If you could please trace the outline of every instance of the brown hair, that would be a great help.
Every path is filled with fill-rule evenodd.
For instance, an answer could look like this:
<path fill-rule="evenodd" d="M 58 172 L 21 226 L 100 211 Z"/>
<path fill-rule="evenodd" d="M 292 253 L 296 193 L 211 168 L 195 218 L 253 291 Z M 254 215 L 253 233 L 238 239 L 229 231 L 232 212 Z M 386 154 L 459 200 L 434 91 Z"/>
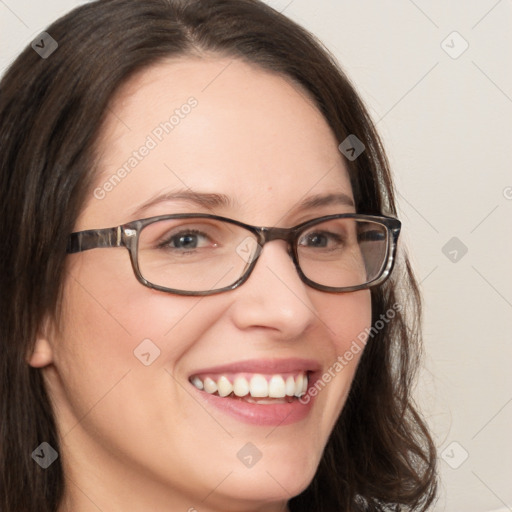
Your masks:
<path fill-rule="evenodd" d="M 67 238 L 91 188 L 95 143 L 113 95 L 131 76 L 167 57 L 215 53 L 241 59 L 292 79 L 308 91 L 340 142 L 354 133 L 367 148 L 355 161 L 347 161 L 358 212 L 373 214 L 396 214 L 388 163 L 373 124 L 352 85 L 325 48 L 311 34 L 258 0 L 102 0 L 81 6 L 51 25 L 47 31 L 58 43 L 58 49 L 45 60 L 28 46 L 12 65 L 0 82 L 0 309 L 2 313 L 0 324 L 0 510 L 22 512 L 56 512 L 63 495 L 65 481 L 59 459 L 44 471 L 31 459 L 31 452 L 44 440 L 58 451 L 59 443 L 52 407 L 40 372 L 25 361 L 45 318 L 58 315 L 60 294 L 65 276 Z M 345 407 L 331 435 L 313 481 L 303 493 L 289 501 L 290 510 L 326 512 L 343 511 L 426 510 L 436 497 L 435 448 L 426 426 L 416 410 L 410 394 L 420 351 L 420 294 L 405 253 L 401 250 L 392 278 L 371 292 L 374 323 L 396 303 L 404 306 L 367 342 Z"/>

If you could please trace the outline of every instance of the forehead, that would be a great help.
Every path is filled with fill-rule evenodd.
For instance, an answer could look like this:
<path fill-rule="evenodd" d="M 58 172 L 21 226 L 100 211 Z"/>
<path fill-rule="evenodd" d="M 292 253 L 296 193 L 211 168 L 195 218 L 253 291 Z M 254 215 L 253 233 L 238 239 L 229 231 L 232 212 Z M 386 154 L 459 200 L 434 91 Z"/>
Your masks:
<path fill-rule="evenodd" d="M 94 189 L 104 191 L 89 198 L 81 219 L 103 225 L 127 222 L 132 212 L 159 193 L 180 190 L 223 194 L 233 199 L 230 205 L 236 205 L 236 214 L 238 219 L 269 225 L 309 195 L 340 193 L 351 195 L 350 181 L 336 139 L 322 115 L 302 88 L 283 77 L 237 59 L 216 57 L 185 57 L 163 62 L 144 71 L 131 80 L 120 90 L 111 105 L 98 142 L 99 159 Z"/>

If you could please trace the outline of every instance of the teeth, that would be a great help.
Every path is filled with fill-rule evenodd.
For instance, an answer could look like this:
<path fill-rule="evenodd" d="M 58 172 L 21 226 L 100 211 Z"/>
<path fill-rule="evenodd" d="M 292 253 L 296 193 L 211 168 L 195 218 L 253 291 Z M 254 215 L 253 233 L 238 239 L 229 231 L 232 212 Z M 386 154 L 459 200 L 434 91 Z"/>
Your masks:
<path fill-rule="evenodd" d="M 302 394 L 303 381 L 303 377 L 301 373 L 300 375 L 298 375 L 295 381 L 295 396 L 300 397 Z"/>
<path fill-rule="evenodd" d="M 216 392 L 218 388 L 216 382 L 211 379 L 212 378 L 207 377 L 204 381 L 204 390 L 208 393 L 212 394 Z"/>
<path fill-rule="evenodd" d="M 234 381 L 233 390 L 235 395 L 239 397 L 242 397 L 248 395 L 250 390 L 248 381 L 243 377 L 236 377 Z"/>
<path fill-rule="evenodd" d="M 269 387 L 268 396 L 272 398 L 283 398 L 286 394 L 285 383 L 283 378 L 279 375 L 273 375 L 269 382 Z"/>
<path fill-rule="evenodd" d="M 306 394 L 308 386 L 308 380 L 307 376 L 304 376 L 303 381 L 301 396 L 305 394 Z"/>
<path fill-rule="evenodd" d="M 269 397 L 269 387 L 268 383 L 266 379 L 263 375 L 256 374 L 251 378 L 249 386 L 250 393 L 252 397 Z"/>
<path fill-rule="evenodd" d="M 193 386 L 194 385 L 197 389 L 202 390 L 203 390 L 204 386 L 202 381 L 197 376 L 192 379 Z"/>
<path fill-rule="evenodd" d="M 286 395 L 289 396 L 294 396 L 295 394 L 295 382 L 293 377 L 291 376 L 289 376 L 286 380 L 286 386 L 285 384 L 286 390 Z"/>
<path fill-rule="evenodd" d="M 230 382 L 225 376 L 222 376 L 218 379 L 217 384 L 219 396 L 224 397 L 232 393 L 233 391 L 233 386 Z"/>
<path fill-rule="evenodd" d="M 252 401 L 251 398 L 263 398 L 278 399 L 288 397 L 299 397 L 306 393 L 308 385 L 308 379 L 305 374 L 299 373 L 295 378 L 290 375 L 285 378 L 279 374 L 273 375 L 269 378 L 260 374 L 253 374 L 249 381 L 243 376 L 236 376 L 232 382 L 224 375 L 219 376 L 216 380 L 209 377 L 202 379 L 195 375 L 190 382 L 198 389 L 211 394 L 217 393 L 221 397 L 226 397 L 232 395 L 239 397 L 246 397 L 246 401 Z M 257 403 L 274 403 L 272 400 L 264 401 L 258 399 Z"/>

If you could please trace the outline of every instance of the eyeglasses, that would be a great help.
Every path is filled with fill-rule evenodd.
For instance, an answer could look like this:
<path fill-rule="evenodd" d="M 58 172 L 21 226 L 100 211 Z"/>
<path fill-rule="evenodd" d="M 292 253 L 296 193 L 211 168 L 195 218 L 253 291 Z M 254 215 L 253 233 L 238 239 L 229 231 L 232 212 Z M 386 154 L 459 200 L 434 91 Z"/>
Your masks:
<path fill-rule="evenodd" d="M 313 219 L 290 228 L 256 227 L 231 219 L 209 214 L 172 214 L 138 220 L 116 227 L 75 232 L 69 236 L 67 253 L 76 253 L 96 248 L 127 247 L 134 272 L 139 282 L 148 287 L 173 294 L 203 296 L 232 290 L 243 284 L 250 276 L 266 243 L 276 240 L 285 240 L 288 245 L 287 250 L 302 281 L 311 287 L 326 292 L 351 292 L 378 285 L 385 281 L 392 271 L 401 224 L 399 220 L 390 217 L 359 214 L 336 214 Z"/>

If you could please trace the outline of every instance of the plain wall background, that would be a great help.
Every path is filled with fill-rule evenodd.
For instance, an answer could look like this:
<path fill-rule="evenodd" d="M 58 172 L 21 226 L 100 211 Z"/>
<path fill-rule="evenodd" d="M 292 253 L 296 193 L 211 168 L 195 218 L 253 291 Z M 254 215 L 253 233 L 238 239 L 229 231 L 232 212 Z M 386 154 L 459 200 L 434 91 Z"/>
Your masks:
<path fill-rule="evenodd" d="M 333 52 L 355 84 L 374 117 L 388 151 L 399 195 L 400 217 L 404 224 L 403 240 L 409 248 L 424 294 L 426 359 L 416 392 L 418 401 L 432 427 L 439 448 L 441 476 L 441 496 L 434 511 L 461 512 L 512 511 L 512 350 L 510 341 L 512 329 L 512 148 L 512 76 L 510 59 L 512 44 L 512 1 L 504 0 L 413 1 L 267 0 L 269 4 L 312 31 Z M 0 0 L 0 74 L 21 50 L 59 16 L 84 2 L 68 0 Z"/>

